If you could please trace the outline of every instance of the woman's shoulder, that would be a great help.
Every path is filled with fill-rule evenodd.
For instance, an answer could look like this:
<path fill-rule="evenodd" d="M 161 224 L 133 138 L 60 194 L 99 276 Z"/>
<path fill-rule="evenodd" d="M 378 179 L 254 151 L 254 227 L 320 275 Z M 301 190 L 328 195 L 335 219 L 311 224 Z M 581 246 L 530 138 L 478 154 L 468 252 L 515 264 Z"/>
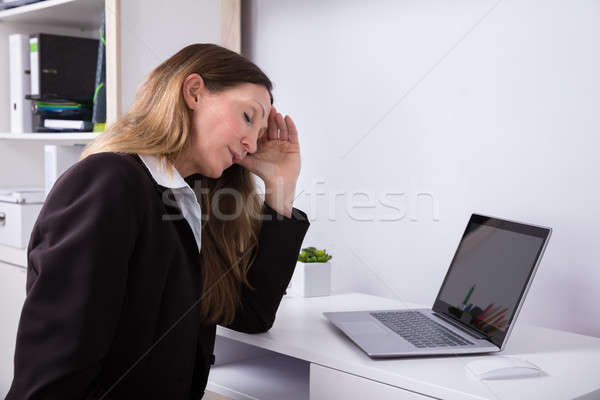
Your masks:
<path fill-rule="evenodd" d="M 135 197 L 143 195 L 152 190 L 152 185 L 148 185 L 148 180 L 143 169 L 133 154 L 113 152 L 102 152 L 89 155 L 74 164 L 63 173 L 56 182 L 48 196 L 52 196 L 53 192 L 58 192 L 63 196 L 69 197 L 82 195 L 84 193 L 106 197 L 112 194 L 117 195 L 122 198 L 128 196 Z"/>
<path fill-rule="evenodd" d="M 136 155 L 122 152 L 100 152 L 89 155 L 75 164 L 74 163 L 73 167 L 77 166 L 80 169 L 94 169 L 99 171 L 104 171 L 108 173 L 124 173 L 132 176 L 138 174 L 143 171 L 139 167 L 138 163 L 135 159 Z"/>
<path fill-rule="evenodd" d="M 70 221 L 74 223 L 99 217 L 118 218 L 123 224 L 127 218 L 117 217 L 123 215 L 139 220 L 145 215 L 147 202 L 139 200 L 147 197 L 149 185 L 144 184 L 143 172 L 135 164 L 136 160 L 133 156 L 119 153 L 104 152 L 90 155 L 75 163 L 62 174 L 53 185 L 46 198 L 38 219 L 47 225 L 49 220 L 54 224 L 68 216 Z"/>
<path fill-rule="evenodd" d="M 138 186 L 144 181 L 145 175 L 142 165 L 136 159 L 136 155 L 127 153 L 115 152 L 102 152 L 92 154 L 79 161 L 70 167 L 63 175 L 71 180 L 78 180 L 87 181 L 91 179 L 97 179 L 108 178 L 114 185 L 131 185 Z"/>

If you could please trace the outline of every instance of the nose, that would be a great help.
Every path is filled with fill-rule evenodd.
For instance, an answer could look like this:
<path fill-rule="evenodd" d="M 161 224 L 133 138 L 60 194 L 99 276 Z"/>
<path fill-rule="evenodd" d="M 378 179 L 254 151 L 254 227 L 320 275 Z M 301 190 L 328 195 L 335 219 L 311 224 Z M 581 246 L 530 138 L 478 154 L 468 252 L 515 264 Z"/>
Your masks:
<path fill-rule="evenodd" d="M 257 150 L 257 139 L 256 137 L 248 138 L 250 137 L 246 137 L 242 140 L 242 144 L 246 152 L 246 153 L 251 154 L 255 153 Z"/>

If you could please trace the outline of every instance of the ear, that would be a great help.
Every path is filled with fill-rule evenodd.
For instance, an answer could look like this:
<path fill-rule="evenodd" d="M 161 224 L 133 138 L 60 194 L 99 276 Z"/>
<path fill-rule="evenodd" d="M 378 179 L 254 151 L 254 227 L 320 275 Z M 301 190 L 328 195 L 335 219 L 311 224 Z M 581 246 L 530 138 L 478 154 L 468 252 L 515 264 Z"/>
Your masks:
<path fill-rule="evenodd" d="M 188 108 L 193 110 L 198 108 L 204 91 L 206 89 L 202 78 L 198 73 L 193 73 L 185 78 L 182 86 L 183 96 L 185 101 Z"/>

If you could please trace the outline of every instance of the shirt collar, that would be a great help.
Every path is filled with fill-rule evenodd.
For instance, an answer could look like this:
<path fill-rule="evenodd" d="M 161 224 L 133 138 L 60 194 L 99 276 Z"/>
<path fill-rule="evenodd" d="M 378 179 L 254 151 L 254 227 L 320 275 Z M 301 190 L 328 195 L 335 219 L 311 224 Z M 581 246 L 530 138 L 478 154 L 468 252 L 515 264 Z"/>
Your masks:
<path fill-rule="evenodd" d="M 166 159 L 163 159 L 163 163 L 159 163 L 158 157 L 154 155 L 142 154 L 138 154 L 138 155 L 151 174 L 156 183 L 164 187 L 172 189 L 190 187 L 184 179 L 179 173 L 175 167 L 172 168 L 173 173 L 171 178 L 168 174 L 166 168 Z"/>

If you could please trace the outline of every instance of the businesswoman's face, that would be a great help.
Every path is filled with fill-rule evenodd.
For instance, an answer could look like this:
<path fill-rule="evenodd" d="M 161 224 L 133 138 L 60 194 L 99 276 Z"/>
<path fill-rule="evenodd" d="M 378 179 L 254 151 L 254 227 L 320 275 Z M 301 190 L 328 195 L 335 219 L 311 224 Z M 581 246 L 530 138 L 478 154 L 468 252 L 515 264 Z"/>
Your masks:
<path fill-rule="evenodd" d="M 199 173 L 207 177 L 216 178 L 220 177 L 225 169 L 245 158 L 247 154 L 256 152 L 258 139 L 266 133 L 269 114 L 271 109 L 270 94 L 264 86 L 251 83 L 243 83 L 219 92 L 210 92 L 206 87 L 202 78 L 197 74 L 192 74 L 184 80 L 183 90 L 184 98 L 188 108 L 192 111 L 191 132 L 191 138 L 184 163 L 184 177 L 190 173 Z"/>

